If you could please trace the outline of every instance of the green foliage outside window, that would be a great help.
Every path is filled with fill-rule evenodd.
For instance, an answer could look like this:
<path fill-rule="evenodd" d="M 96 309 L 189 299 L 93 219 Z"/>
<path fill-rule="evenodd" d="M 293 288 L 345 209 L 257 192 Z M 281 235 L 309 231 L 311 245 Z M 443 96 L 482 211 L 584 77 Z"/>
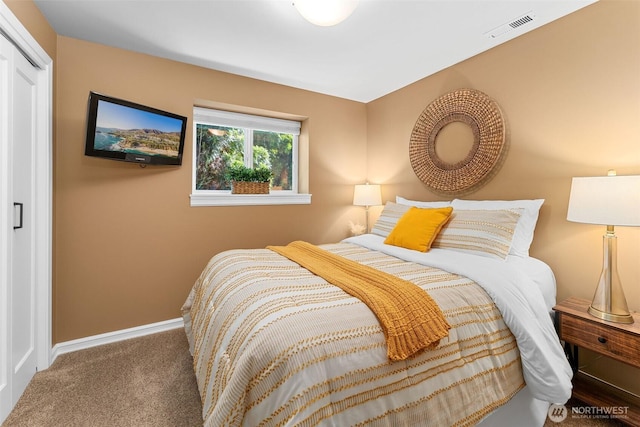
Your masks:
<path fill-rule="evenodd" d="M 201 190 L 223 190 L 230 189 L 230 183 L 225 179 L 228 166 L 236 164 L 244 164 L 243 156 L 244 138 L 244 132 L 240 129 L 231 128 L 219 126 L 210 126 L 197 124 L 196 129 L 196 159 L 197 163 L 196 172 L 196 189 Z"/>
<path fill-rule="evenodd" d="M 291 190 L 292 167 L 293 165 L 292 158 L 293 136 L 290 134 L 260 131 L 254 131 L 254 165 L 263 165 L 259 162 L 256 162 L 256 151 L 261 148 L 265 150 L 269 165 L 268 166 L 271 170 L 273 174 L 272 187 L 275 189 L 280 188 L 284 190 Z"/>
<path fill-rule="evenodd" d="M 220 126 L 197 124 L 196 129 L 196 190 L 228 190 L 232 187 L 229 175 L 231 168 L 245 165 L 244 156 L 245 134 L 243 129 Z M 289 134 L 254 130 L 253 135 L 253 169 L 267 169 L 272 177 L 272 189 L 291 190 L 293 136 Z"/>

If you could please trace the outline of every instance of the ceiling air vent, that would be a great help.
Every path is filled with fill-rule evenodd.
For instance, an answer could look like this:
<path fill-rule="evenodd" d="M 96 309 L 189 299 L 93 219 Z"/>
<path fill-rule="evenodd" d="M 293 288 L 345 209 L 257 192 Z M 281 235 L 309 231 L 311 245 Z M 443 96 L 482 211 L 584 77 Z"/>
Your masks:
<path fill-rule="evenodd" d="M 485 33 L 485 35 L 492 39 L 497 38 L 503 36 L 512 30 L 520 27 L 534 21 L 535 19 L 535 14 L 529 11 L 528 13 L 519 17 L 492 30 Z"/>

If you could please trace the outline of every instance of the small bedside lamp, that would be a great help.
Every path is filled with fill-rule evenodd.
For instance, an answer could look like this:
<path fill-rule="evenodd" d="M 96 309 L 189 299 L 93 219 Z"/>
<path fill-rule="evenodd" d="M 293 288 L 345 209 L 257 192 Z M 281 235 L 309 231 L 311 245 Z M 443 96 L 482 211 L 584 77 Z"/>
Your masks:
<path fill-rule="evenodd" d="M 365 206 L 366 214 L 366 232 L 369 233 L 369 207 L 383 204 L 382 203 L 381 196 L 380 185 L 372 185 L 366 184 L 355 185 L 353 201 L 353 205 L 358 206 Z"/>
<path fill-rule="evenodd" d="M 584 223 L 606 225 L 608 229 L 603 237 L 603 266 L 599 282 L 591 305 L 588 310 L 591 315 L 608 321 L 622 323 L 633 323 L 633 318 L 629 312 L 617 269 L 617 238 L 614 232 L 614 226 L 640 226 L 640 175 L 632 176 L 616 176 L 614 171 L 609 171 L 609 176 L 603 177 L 573 177 L 567 216 L 568 221 Z"/>

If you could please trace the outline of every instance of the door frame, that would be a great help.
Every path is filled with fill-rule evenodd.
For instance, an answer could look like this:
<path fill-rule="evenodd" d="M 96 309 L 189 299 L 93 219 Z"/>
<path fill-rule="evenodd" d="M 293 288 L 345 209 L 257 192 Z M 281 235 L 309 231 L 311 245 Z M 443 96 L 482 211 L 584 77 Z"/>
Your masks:
<path fill-rule="evenodd" d="M 37 366 L 38 370 L 48 369 L 51 362 L 52 336 L 52 171 L 53 76 L 53 61 L 7 6 L 0 0 L 0 30 L 39 71 L 37 81 L 36 143 L 34 157 L 34 168 L 32 176 L 35 188 L 34 225 L 34 264 L 36 303 L 36 328 Z M 4 207 L 0 219 L 0 234 L 8 233 L 10 217 Z M 5 189 L 0 188 L 0 206 L 12 206 L 12 201 L 3 199 L 7 198 Z M 0 278 L 0 290 L 8 286 L 8 278 L 3 274 Z M 2 235 L 4 243 L 9 241 L 8 236 Z M 5 248 L 0 248 L 0 252 L 7 256 Z M 0 318 L 0 325 L 4 322 Z"/>

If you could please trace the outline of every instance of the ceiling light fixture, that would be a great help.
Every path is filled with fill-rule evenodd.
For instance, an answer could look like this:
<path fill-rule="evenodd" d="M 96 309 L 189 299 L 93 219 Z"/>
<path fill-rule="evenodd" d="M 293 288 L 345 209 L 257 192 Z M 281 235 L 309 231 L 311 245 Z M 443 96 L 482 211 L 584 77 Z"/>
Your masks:
<path fill-rule="evenodd" d="M 349 17 L 358 5 L 359 0 L 294 0 L 293 5 L 305 19 L 313 24 L 320 26 L 331 26 L 336 25 Z"/>

